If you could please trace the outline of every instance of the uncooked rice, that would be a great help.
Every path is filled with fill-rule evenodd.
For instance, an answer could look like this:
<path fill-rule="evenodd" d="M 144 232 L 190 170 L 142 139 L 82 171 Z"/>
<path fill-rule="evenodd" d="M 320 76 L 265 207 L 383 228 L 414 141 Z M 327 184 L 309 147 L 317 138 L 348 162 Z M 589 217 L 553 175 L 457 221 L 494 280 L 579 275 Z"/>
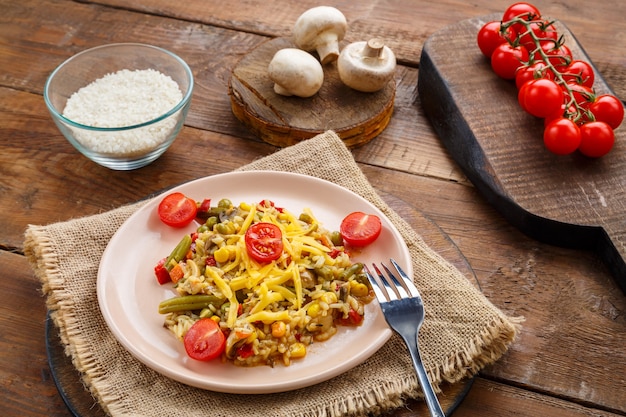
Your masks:
<path fill-rule="evenodd" d="M 87 126 L 103 128 L 116 128 L 135 125 L 148 122 L 166 113 L 182 100 L 183 95 L 177 83 L 170 77 L 154 69 L 132 70 L 124 69 L 104 76 L 77 91 L 68 99 L 63 114 L 68 119 Z M 73 128 L 74 136 L 80 143 L 91 151 L 109 155 L 128 156 L 144 153 L 162 144 L 170 135 L 176 127 L 179 115 L 144 127 L 128 130 L 104 132 Z"/>

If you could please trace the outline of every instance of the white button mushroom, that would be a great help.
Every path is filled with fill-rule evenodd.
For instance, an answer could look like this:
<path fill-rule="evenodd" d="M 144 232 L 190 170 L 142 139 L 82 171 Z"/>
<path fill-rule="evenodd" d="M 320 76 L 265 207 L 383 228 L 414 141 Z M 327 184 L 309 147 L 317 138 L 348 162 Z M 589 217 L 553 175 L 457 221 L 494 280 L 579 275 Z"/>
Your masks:
<path fill-rule="evenodd" d="M 300 49 L 294 48 L 285 48 L 276 52 L 268 67 L 268 72 L 269 76 L 274 83 L 274 90 L 277 94 L 288 96 L 310 97 L 317 93 L 323 84 L 324 74 L 322 67 L 319 61 L 310 54 Z"/>
<path fill-rule="evenodd" d="M 350 44 L 343 49 L 337 63 L 339 76 L 342 82 L 353 89 L 364 92 L 374 92 L 380 90 L 385 87 L 394 74 L 396 65 L 396 59 L 392 50 L 388 47 L 379 39 L 372 39 L 367 42 L 363 41 Z"/>
<path fill-rule="evenodd" d="M 345 17 L 342 12 L 333 7 L 327 6 L 318 6 L 305 11 L 297 20 L 294 26 L 293 33 L 295 42 L 298 47 L 306 51 L 317 51 L 322 64 L 326 64 L 334 61 L 339 57 L 339 42 L 344 38 L 347 28 L 347 22 Z"/>

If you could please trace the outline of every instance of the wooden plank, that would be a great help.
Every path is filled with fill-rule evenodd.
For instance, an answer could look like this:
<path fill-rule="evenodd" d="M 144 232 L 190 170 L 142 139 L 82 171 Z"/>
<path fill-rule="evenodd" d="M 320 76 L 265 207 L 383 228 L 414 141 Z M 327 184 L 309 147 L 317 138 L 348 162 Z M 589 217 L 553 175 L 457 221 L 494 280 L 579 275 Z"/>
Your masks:
<path fill-rule="evenodd" d="M 17 90 L 42 94 L 46 78 L 63 60 L 82 50 L 105 43 L 133 41 L 153 44 L 173 51 L 188 62 L 194 73 L 196 85 L 186 125 L 209 131 L 259 141 L 232 114 L 228 92 L 228 80 L 232 69 L 243 56 L 267 38 L 252 34 L 241 33 L 196 23 L 130 12 L 119 15 L 116 10 L 94 5 L 71 2 L 72 13 L 66 13 L 67 2 L 60 0 L 26 0 L 7 9 L 0 19 L 0 33 L 6 41 L 0 43 L 0 65 L 7 70 L 0 76 L 0 85 Z M 417 73 L 416 69 L 400 66 L 396 75 L 397 87 L 394 112 L 385 131 L 366 147 L 356 153 L 360 161 L 459 182 L 467 181 L 452 159 L 448 156 L 427 120 L 415 104 Z M 15 117 L 11 101 L 0 103 L 0 119 L 9 121 Z M 35 117 L 48 120 L 45 106 Z"/>
<path fill-rule="evenodd" d="M 592 159 L 576 153 L 566 156 L 556 156 L 545 149 L 542 139 L 543 121 L 527 114 L 518 106 L 516 84 L 501 79 L 492 71 L 488 61 L 475 45 L 476 32 L 485 22 L 495 19 L 495 14 L 464 21 L 440 30 L 428 40 L 423 50 L 418 86 L 422 106 L 452 155 L 478 189 L 510 222 L 532 237 L 552 244 L 570 247 L 594 248 L 606 263 L 625 293 L 626 291 L 626 128 L 617 128 L 614 150 L 602 158 Z M 572 33 L 564 26 L 556 21 L 557 31 L 563 35 L 575 59 L 582 59 L 591 63 Z M 594 88 L 597 94 L 612 93 L 597 70 Z M 468 64 L 473 68 L 471 77 L 467 77 Z"/>
<path fill-rule="evenodd" d="M 45 348 L 44 328 L 46 311 L 44 299 L 41 295 L 39 281 L 32 274 L 25 257 L 2 250 L 0 254 L 0 264 L 2 264 L 4 273 L 11 274 L 12 280 L 3 280 L 3 288 L 0 292 L 0 326 L 2 333 L 0 340 L 0 379 L 3 392 L 1 409 L 4 416 L 23 416 L 28 414 L 54 417 L 67 416 L 64 404 L 58 394 L 48 366 Z"/>
<path fill-rule="evenodd" d="M 362 168 L 374 186 L 394 195 L 400 195 L 426 215 L 434 220 L 453 240 L 468 260 L 476 274 L 482 291 L 489 300 L 510 316 L 525 316 L 520 336 L 505 357 L 481 373 L 498 380 L 505 380 L 533 390 L 597 405 L 606 409 L 626 413 L 626 381 L 610 375 L 626 375 L 626 320 L 623 313 L 626 309 L 626 299 L 598 257 L 590 251 L 568 249 L 540 243 L 526 236 L 512 226 L 481 198 L 475 188 L 442 185 L 440 181 L 368 167 Z"/>
<path fill-rule="evenodd" d="M 419 58 L 423 44 L 431 34 L 446 26 L 462 20 L 492 13 L 502 13 L 512 0 L 480 0 L 469 2 L 460 2 L 456 0 L 443 0 L 435 2 L 426 2 L 419 0 L 403 0 L 356 2 L 349 0 L 338 0 L 332 5 L 345 13 L 350 28 L 345 38 L 351 41 L 366 40 L 374 36 L 382 38 L 394 51 L 403 64 L 414 67 L 419 66 Z M 201 0 L 190 0 L 183 3 L 177 3 L 166 0 L 142 0 L 129 3 L 123 0 L 102 0 L 97 3 L 162 15 L 271 37 L 288 36 L 297 17 L 308 8 L 318 6 L 319 2 L 308 0 L 298 2 L 296 7 L 291 0 L 278 0 L 270 2 L 258 1 L 247 2 L 244 8 L 237 2 L 208 2 Z M 581 1 L 564 3 L 547 0 L 532 1 L 547 16 L 562 19 L 574 33 L 579 34 L 581 41 L 612 87 L 622 97 L 626 97 L 626 80 L 623 73 L 624 63 L 620 44 L 623 40 L 622 35 L 626 29 L 626 2 L 594 2 L 592 7 Z"/>

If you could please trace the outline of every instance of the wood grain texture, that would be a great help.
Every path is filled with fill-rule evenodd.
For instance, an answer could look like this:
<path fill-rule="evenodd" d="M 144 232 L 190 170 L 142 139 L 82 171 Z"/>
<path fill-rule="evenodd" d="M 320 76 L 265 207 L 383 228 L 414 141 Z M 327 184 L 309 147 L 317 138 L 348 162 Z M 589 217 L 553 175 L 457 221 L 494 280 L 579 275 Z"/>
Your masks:
<path fill-rule="evenodd" d="M 393 113 L 396 85 L 393 79 L 382 90 L 372 93 L 365 93 L 354 90 L 346 86 L 339 77 L 336 61 L 323 66 L 324 76 L 323 83 L 319 91 L 311 97 L 305 98 L 278 95 L 274 91 L 274 83 L 268 76 L 268 66 L 275 54 L 281 49 L 298 48 L 290 37 L 279 37 L 263 43 L 248 53 L 233 69 L 229 84 L 229 90 L 233 114 L 258 137 L 271 144 L 282 147 L 292 145 L 329 130 L 334 130 L 348 147 L 355 147 L 369 142 L 381 133 L 387 126 Z"/>
<path fill-rule="evenodd" d="M 532 237 L 551 244 L 597 250 L 626 294 L 626 129 L 615 129 L 615 145 L 608 155 L 596 159 L 584 157 L 577 152 L 566 156 L 557 156 L 547 151 L 542 143 L 543 120 L 532 117 L 519 108 L 515 83 L 498 78 L 491 69 L 489 62 L 475 46 L 475 35 L 484 22 L 497 19 L 498 15 L 489 15 L 463 21 L 438 31 L 427 41 L 422 54 L 418 89 L 424 110 L 453 157 L 480 191 L 513 224 Z M 572 33 L 559 22 L 555 22 L 556 28 L 572 51 L 573 57 L 592 63 Z M 613 93 L 596 69 L 595 94 Z M 471 78 L 467 76 L 468 63 L 473 69 Z"/>
<path fill-rule="evenodd" d="M 257 46 L 276 36 L 286 36 L 299 13 L 317 2 L 292 0 L 209 2 L 202 0 L 175 2 L 164 0 L 77 2 L 66 0 L 0 0 L 0 151 L 0 278 L 3 288 L 0 306 L 0 373 L 4 389 L 0 397 L 0 415 L 12 417 L 70 416 L 54 385 L 46 359 L 44 332 L 46 313 L 38 282 L 21 253 L 24 229 L 28 223 L 45 224 L 109 210 L 184 181 L 231 170 L 277 150 L 250 133 L 231 113 L 227 79 L 237 62 Z M 626 345 L 626 298 L 599 257 L 590 251 L 557 247 L 529 238 L 514 227 L 473 187 L 427 120 L 417 90 L 422 47 L 428 38 L 440 29 L 467 19 L 503 11 L 510 1 L 496 0 L 422 2 L 418 0 L 362 1 L 339 0 L 335 5 L 345 12 L 351 26 L 350 41 L 375 35 L 387 40 L 399 59 L 393 117 L 384 131 L 374 140 L 351 151 L 378 192 L 399 198 L 435 222 L 463 253 L 487 298 L 507 314 L 527 317 L 520 336 L 504 358 L 482 372 L 453 416 L 499 417 L 503 415 L 573 417 L 626 415 Z M 189 63 L 197 80 L 189 119 L 176 142 L 158 161 L 142 169 L 126 173 L 110 171 L 88 161 L 70 146 L 56 129 L 43 103 L 42 92 L 47 75 L 63 60 L 84 49 L 105 43 L 129 41 L 151 43 L 176 52 Z M 626 96 L 625 2 L 599 2 L 538 0 L 534 3 L 546 14 L 560 19 L 573 32 L 610 87 L 624 100 Z M 403 417 L 425 415 L 424 410 L 414 404 L 390 414 Z"/>

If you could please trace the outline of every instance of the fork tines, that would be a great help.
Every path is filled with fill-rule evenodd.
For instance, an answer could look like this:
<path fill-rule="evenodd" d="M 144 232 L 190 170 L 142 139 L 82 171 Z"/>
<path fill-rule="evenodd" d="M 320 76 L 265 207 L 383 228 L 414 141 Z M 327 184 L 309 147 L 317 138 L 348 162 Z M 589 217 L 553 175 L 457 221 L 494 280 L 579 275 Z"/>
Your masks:
<path fill-rule="evenodd" d="M 372 264 L 378 278 L 374 277 L 370 270 L 365 266 L 366 273 L 379 300 L 386 300 L 390 301 L 396 299 L 409 298 L 411 297 L 420 298 L 419 292 L 413 282 L 397 263 L 394 259 L 390 259 L 390 261 L 401 278 L 399 279 L 385 264 L 381 263 L 382 267 L 385 271 L 386 275 L 382 273 L 376 264 Z"/>

